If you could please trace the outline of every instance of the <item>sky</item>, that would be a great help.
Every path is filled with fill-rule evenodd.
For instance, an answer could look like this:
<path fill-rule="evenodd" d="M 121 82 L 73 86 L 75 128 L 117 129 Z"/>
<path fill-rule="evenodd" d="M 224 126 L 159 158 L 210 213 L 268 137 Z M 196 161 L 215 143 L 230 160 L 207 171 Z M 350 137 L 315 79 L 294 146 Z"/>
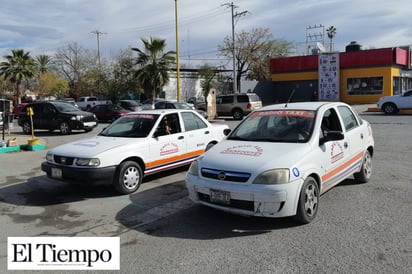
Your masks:
<path fill-rule="evenodd" d="M 281 39 L 291 42 L 295 49 L 295 54 L 302 55 L 306 50 L 306 41 L 312 44 L 321 39 L 322 32 L 332 25 L 336 28 L 336 34 L 333 40 L 333 49 L 337 51 L 345 51 L 345 46 L 354 40 L 365 49 L 412 45 L 412 0 L 404 0 L 245 0 L 224 1 L 220 0 L 41 0 L 0 0 L 0 60 L 4 60 L 4 56 L 10 54 L 12 49 L 23 49 L 30 52 L 33 57 L 39 54 L 53 55 L 58 49 L 66 46 L 70 43 L 76 43 L 82 47 L 96 52 L 99 47 L 102 58 L 111 59 L 118 55 L 120 51 L 133 47 L 143 48 L 141 40 L 153 37 L 165 39 L 167 44 L 167 50 L 176 50 L 176 25 L 175 8 L 177 5 L 178 39 L 180 63 L 190 67 L 197 63 L 217 63 L 230 66 L 230 62 L 219 55 L 218 46 L 223 44 L 223 38 L 232 36 L 232 11 L 229 5 L 234 4 L 234 13 L 240 15 L 235 17 L 235 32 L 248 31 L 257 28 L 268 28 L 274 39 Z M 325 33 L 324 38 L 324 46 L 329 50 L 330 42 Z"/>

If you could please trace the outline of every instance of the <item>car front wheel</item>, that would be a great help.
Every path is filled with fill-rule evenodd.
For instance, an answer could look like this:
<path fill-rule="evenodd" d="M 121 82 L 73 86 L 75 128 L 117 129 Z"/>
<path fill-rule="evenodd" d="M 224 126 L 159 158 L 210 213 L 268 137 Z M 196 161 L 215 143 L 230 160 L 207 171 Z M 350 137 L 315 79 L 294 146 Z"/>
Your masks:
<path fill-rule="evenodd" d="M 313 177 L 308 177 L 304 182 L 301 190 L 299 199 L 298 203 L 297 212 L 295 218 L 299 223 L 306 224 L 311 222 L 316 216 L 318 210 L 320 193 L 319 195 L 319 189 L 318 185 L 316 181 Z"/>
<path fill-rule="evenodd" d="M 119 167 L 113 183 L 115 188 L 119 193 L 124 194 L 129 194 L 135 192 L 139 188 L 143 178 L 143 173 L 141 168 L 136 162 L 130 161 L 124 161 Z"/>
<path fill-rule="evenodd" d="M 363 183 L 364 183 L 368 182 L 372 174 L 372 157 L 369 151 L 366 151 L 364 156 L 362 166 L 360 172 L 354 174 L 355 179 L 360 182 Z"/>

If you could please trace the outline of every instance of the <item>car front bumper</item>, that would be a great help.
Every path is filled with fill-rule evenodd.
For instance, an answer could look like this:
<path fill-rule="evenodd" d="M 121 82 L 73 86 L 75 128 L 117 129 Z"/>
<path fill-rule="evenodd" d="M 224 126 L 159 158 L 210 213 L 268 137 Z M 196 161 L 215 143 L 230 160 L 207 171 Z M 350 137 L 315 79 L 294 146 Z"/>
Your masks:
<path fill-rule="evenodd" d="M 303 179 L 299 179 L 286 184 L 274 185 L 258 185 L 239 183 L 229 183 L 207 179 L 189 174 L 187 174 L 185 179 L 187 188 L 189 193 L 189 197 L 193 202 L 205 205 L 210 207 L 229 212 L 242 215 L 265 217 L 284 217 L 296 215 L 296 210 L 301 188 L 303 184 Z M 215 192 L 229 196 L 231 200 L 223 202 L 217 201 L 212 197 Z"/>
<path fill-rule="evenodd" d="M 105 167 L 101 168 L 81 168 L 57 165 L 45 161 L 41 165 L 42 171 L 46 172 L 48 177 L 59 180 L 70 182 L 82 183 L 87 184 L 112 184 L 115 174 L 116 166 Z"/>

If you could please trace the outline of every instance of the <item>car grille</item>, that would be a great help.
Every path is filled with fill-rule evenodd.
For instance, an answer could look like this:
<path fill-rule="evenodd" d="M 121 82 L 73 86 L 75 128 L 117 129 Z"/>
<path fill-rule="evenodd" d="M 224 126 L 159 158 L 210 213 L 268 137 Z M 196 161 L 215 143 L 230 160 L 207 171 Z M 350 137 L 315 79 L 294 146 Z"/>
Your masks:
<path fill-rule="evenodd" d="M 250 173 L 235 172 L 231 171 L 225 171 L 213 169 L 203 168 L 202 167 L 201 172 L 202 176 L 208 178 L 224 181 L 240 182 L 242 183 L 247 182 L 251 175 Z"/>
<path fill-rule="evenodd" d="M 73 165 L 74 159 L 73 157 L 68 157 L 56 155 L 54 155 L 54 162 L 55 162 L 62 165 Z"/>
<path fill-rule="evenodd" d="M 197 195 L 198 193 L 199 200 L 212 204 L 214 204 L 222 206 L 234 208 L 251 211 L 254 211 L 254 202 L 252 201 L 247 201 L 232 199 L 230 199 L 230 204 L 224 204 L 224 205 L 210 201 L 210 196 L 206 194 L 198 192 Z"/>
<path fill-rule="evenodd" d="M 84 116 L 82 119 L 83 122 L 90 122 L 95 121 L 95 119 L 93 115 L 89 115 L 91 116 Z"/>

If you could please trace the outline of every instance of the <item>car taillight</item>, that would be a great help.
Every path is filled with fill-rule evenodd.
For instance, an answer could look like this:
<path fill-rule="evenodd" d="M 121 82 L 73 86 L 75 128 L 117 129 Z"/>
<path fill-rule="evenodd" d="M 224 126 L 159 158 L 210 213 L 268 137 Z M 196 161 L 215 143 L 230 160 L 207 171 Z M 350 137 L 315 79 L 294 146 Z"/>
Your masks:
<path fill-rule="evenodd" d="M 250 103 L 247 104 L 247 109 L 252 109 L 252 104 Z"/>

